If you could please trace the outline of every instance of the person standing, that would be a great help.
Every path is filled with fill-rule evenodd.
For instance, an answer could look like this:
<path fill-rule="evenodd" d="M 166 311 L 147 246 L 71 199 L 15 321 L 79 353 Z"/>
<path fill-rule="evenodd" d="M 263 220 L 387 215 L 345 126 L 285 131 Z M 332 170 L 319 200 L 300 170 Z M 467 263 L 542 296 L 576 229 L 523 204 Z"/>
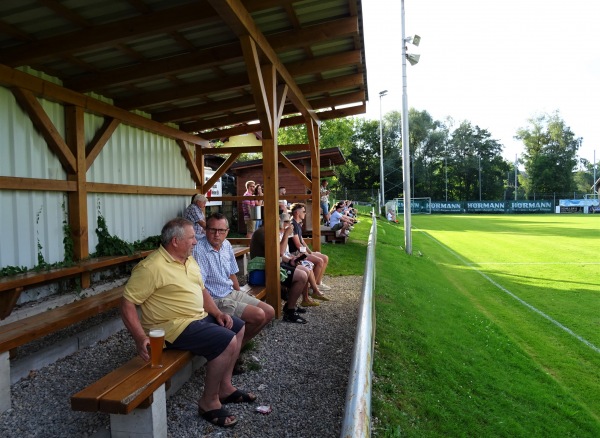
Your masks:
<path fill-rule="evenodd" d="M 195 234 L 196 240 L 198 241 L 205 236 L 205 229 L 206 225 L 205 218 L 205 212 L 206 204 L 208 200 L 203 194 L 197 194 L 192 197 L 192 201 L 185 211 L 184 216 L 186 219 L 193 223 Z"/>
<path fill-rule="evenodd" d="M 242 203 L 243 218 L 246 226 L 246 238 L 251 238 L 252 234 L 256 230 L 256 225 L 255 221 L 251 217 L 251 209 L 257 205 L 256 202 L 257 201 L 245 199 Z M 254 192 L 256 185 L 255 181 L 250 180 L 245 183 L 246 191 L 242 196 L 255 196 Z"/>
<path fill-rule="evenodd" d="M 326 225 L 329 220 L 329 196 L 330 192 L 327 188 L 329 182 L 325 179 L 321 180 L 320 193 L 320 205 L 324 222 Z"/>
<path fill-rule="evenodd" d="M 164 328 L 166 348 L 190 351 L 194 354 L 205 357 L 207 361 L 203 392 L 198 402 L 198 413 L 206 420 L 215 425 L 226 427 L 233 427 L 239 421 L 221 406 L 228 403 L 255 402 L 256 395 L 244 392 L 234 387 L 231 380 L 234 367 L 239 354 L 245 332 L 244 322 L 219 310 L 204 286 L 199 266 L 190 253 L 196 242 L 193 224 L 184 218 L 175 218 L 166 223 L 161 232 L 161 244 L 158 250 L 136 265 L 125 287 L 121 304 L 121 315 L 124 323 L 135 342 L 138 354 L 145 361 L 149 360 L 148 350 L 150 343 L 147 333 L 154 328 Z M 137 305 L 141 308 L 141 320 L 137 310 Z"/>

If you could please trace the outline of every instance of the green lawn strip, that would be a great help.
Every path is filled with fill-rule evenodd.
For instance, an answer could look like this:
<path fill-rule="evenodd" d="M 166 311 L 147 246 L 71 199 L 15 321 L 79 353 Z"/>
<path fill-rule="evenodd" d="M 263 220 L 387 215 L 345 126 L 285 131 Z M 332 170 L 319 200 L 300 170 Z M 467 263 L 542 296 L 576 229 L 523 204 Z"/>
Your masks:
<path fill-rule="evenodd" d="M 355 225 L 346 244 L 331 244 L 329 243 L 321 245 L 321 252 L 329 256 L 329 264 L 325 275 L 339 276 L 346 275 L 363 275 L 366 261 L 366 256 L 368 239 L 372 224 L 371 216 L 365 215 L 359 215 L 359 223 Z"/>
<path fill-rule="evenodd" d="M 522 347 L 520 338 L 490 316 L 504 305 L 509 308 L 515 305 L 491 290 L 489 283 L 478 274 L 457 264 L 443 248 L 414 234 L 413 251 L 420 250 L 425 255 L 408 257 L 398 248 L 403 245 L 403 229 L 388 223 L 381 223 L 378 230 L 377 267 L 377 336 L 373 413 L 377 418 L 375 429 L 378 436 L 595 436 L 600 432 L 599 420 L 573 395 L 573 388 L 567 389 L 543 369 L 528 350 Z M 499 300 L 498 304 L 491 305 L 487 300 Z"/>

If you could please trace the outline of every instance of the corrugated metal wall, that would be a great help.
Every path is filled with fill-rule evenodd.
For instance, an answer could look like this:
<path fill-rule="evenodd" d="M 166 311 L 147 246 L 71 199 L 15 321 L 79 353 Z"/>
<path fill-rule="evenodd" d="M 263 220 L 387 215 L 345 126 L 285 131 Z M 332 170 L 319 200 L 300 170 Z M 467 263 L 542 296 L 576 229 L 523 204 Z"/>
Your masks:
<path fill-rule="evenodd" d="M 63 239 L 63 222 L 67 212 L 66 194 L 61 192 L 21 191 L 0 190 L 0 266 L 25 266 L 30 268 L 38 264 L 38 246 L 47 263 L 61 262 L 64 258 Z M 159 136 L 125 125 L 119 125 L 87 173 L 88 182 L 182 188 L 195 188 L 178 146 L 174 140 Z M 94 252 L 97 243 L 96 230 L 98 214 L 104 215 L 110 233 L 130 242 L 158 234 L 166 220 L 181 214 L 190 201 L 187 196 L 123 195 L 114 194 L 90 193 L 88 199 L 89 251 Z M 57 159 L 32 124 L 27 114 L 23 112 L 8 89 L 0 87 L 0 175 L 7 176 L 65 180 L 66 175 Z M 64 136 L 64 114 L 62 105 L 43 100 L 39 100 L 60 134 Z M 103 123 L 103 118 L 86 113 L 85 118 L 86 142 L 90 142 Z"/>

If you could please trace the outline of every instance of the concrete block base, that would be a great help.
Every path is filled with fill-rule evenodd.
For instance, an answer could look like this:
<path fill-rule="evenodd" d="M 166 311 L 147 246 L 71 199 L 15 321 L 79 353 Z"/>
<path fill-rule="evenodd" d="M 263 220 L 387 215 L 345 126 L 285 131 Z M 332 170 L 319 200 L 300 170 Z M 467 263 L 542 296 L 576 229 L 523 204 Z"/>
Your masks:
<path fill-rule="evenodd" d="M 10 386 L 11 382 L 10 373 L 10 366 L 9 351 L 0 354 L 0 413 L 9 410 L 11 407 L 11 397 L 10 393 L 11 389 Z"/>
<path fill-rule="evenodd" d="M 111 438 L 167 438 L 167 424 L 166 401 L 165 384 L 155 391 L 153 395 L 154 400 L 150 407 L 143 409 L 137 409 L 126 415 L 110 414 Z"/>

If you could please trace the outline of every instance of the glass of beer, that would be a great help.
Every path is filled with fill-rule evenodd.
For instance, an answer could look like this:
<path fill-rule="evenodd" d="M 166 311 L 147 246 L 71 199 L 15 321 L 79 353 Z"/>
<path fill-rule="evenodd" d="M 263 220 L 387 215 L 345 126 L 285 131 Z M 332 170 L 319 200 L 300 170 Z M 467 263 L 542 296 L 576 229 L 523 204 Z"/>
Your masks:
<path fill-rule="evenodd" d="M 150 346 L 151 364 L 151 368 L 162 368 L 162 353 L 163 349 L 165 332 L 164 329 L 153 329 L 149 331 Z"/>

